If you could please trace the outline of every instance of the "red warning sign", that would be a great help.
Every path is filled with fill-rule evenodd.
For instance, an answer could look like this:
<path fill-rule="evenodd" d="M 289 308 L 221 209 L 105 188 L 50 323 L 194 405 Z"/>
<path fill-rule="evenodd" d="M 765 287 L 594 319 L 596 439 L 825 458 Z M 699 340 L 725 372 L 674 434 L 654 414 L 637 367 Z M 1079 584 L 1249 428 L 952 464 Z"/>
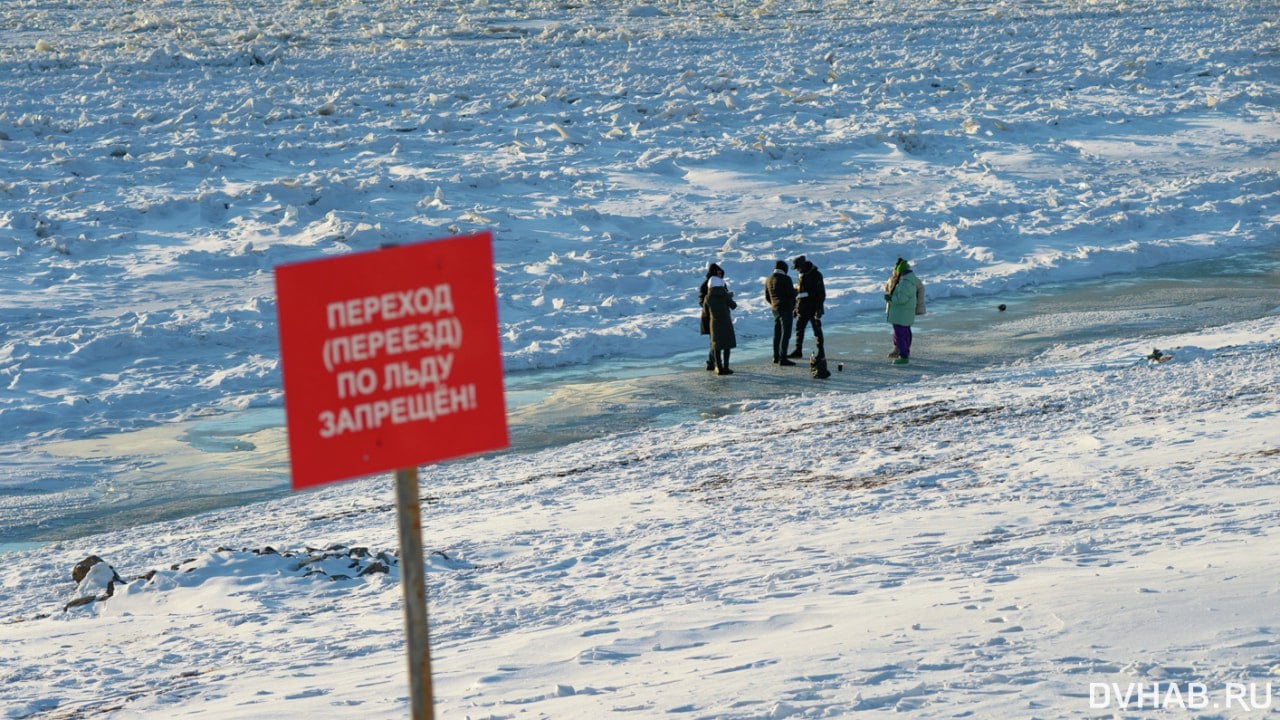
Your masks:
<path fill-rule="evenodd" d="M 487 232 L 280 266 L 275 271 L 288 440 L 294 489 L 506 447 L 508 443 L 491 235 Z"/>

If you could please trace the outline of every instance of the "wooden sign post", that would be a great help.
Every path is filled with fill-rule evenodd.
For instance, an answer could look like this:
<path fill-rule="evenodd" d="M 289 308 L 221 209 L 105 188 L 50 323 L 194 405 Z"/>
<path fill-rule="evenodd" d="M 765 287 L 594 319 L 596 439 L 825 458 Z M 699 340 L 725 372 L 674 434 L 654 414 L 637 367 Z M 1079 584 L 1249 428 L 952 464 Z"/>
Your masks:
<path fill-rule="evenodd" d="M 429 627 L 427 611 L 425 579 L 425 561 L 422 543 L 418 475 L 416 468 L 396 470 L 396 487 L 401 553 L 401 580 L 405 602 L 405 618 L 409 677 L 411 692 L 411 717 L 415 720 L 434 720 L 429 644 Z"/>
<path fill-rule="evenodd" d="M 395 469 L 413 719 L 433 719 L 425 577 L 417 465 L 506 447 L 508 443 L 491 235 L 487 232 L 285 265 L 276 268 L 279 328 L 292 483 L 294 490 Z"/>

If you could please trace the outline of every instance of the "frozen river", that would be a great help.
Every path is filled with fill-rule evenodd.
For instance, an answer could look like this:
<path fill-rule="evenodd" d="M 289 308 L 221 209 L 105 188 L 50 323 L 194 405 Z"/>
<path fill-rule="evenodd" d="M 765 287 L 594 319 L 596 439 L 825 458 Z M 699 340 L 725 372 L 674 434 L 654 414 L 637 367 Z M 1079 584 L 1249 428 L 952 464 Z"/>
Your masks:
<path fill-rule="evenodd" d="M 632 432 L 737 412 L 753 401 L 827 392 L 856 392 L 898 383 L 908 395 L 912 381 L 1017 361 L 1033 362 L 1047 352 L 1100 338 L 1151 336 L 1156 347 L 1162 335 L 1280 313 L 1280 250 L 1223 259 L 1175 264 L 1139 273 L 1066 284 L 1045 285 L 1006 295 L 934 300 L 918 325 L 912 365 L 904 368 L 888 364 L 889 333 L 880 313 L 866 313 L 841 322 L 827 316 L 827 345 L 832 377 L 822 381 L 810 378 L 806 367 L 779 368 L 770 364 L 767 338 L 746 343 L 734 353 L 735 376 L 726 379 L 703 371 L 706 340 L 690 328 L 689 351 L 662 361 L 615 359 L 561 369 L 512 373 L 505 379 L 513 453 L 609 434 Z M 278 497 L 290 493 L 282 408 L 266 408 L 85 439 L 50 442 L 32 449 L 30 470 L 47 490 L 51 476 L 66 478 L 62 491 L 26 495 L 18 490 L 5 499 L 12 512 L 0 538 L 0 550 L 61 540 Z M 430 468 L 422 474 L 429 494 Z M 392 484 L 388 477 L 387 498 L 392 501 Z"/>

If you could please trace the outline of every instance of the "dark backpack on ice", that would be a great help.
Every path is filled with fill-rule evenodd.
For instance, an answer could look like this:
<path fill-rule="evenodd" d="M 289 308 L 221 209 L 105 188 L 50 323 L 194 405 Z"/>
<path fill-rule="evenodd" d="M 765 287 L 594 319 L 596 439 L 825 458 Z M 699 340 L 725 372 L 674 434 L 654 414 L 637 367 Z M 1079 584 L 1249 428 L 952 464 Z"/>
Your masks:
<path fill-rule="evenodd" d="M 828 369 L 825 357 L 819 356 L 815 356 L 810 361 L 810 371 L 812 376 L 816 379 L 824 379 L 829 378 L 831 374 Z"/>

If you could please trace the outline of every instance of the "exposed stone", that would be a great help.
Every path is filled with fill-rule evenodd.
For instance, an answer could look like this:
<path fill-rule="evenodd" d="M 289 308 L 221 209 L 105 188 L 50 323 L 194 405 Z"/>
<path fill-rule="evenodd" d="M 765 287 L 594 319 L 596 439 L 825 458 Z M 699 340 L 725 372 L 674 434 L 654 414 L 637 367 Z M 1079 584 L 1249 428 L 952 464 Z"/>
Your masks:
<path fill-rule="evenodd" d="M 75 565 L 72 571 L 71 576 L 74 582 L 79 585 L 88 574 L 90 569 L 95 565 L 104 561 L 98 555 L 90 555 Z"/>
<path fill-rule="evenodd" d="M 102 563 L 110 573 L 109 582 L 116 582 L 123 583 L 124 581 L 115 570 L 113 567 L 106 563 L 103 559 L 96 555 L 89 555 L 74 567 L 71 574 L 73 581 L 79 585 L 93 572 L 93 568 Z"/>

